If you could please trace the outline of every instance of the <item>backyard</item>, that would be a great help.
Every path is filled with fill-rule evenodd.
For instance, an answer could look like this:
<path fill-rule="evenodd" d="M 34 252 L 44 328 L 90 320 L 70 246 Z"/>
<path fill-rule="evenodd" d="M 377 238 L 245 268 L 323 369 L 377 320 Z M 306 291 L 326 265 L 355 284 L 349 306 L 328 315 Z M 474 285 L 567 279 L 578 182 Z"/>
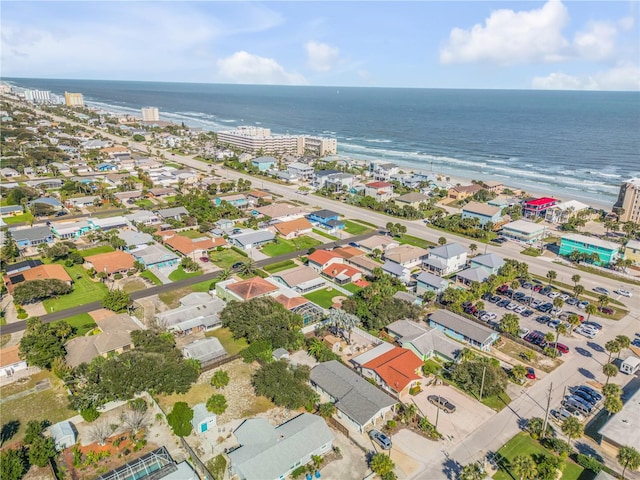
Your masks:
<path fill-rule="evenodd" d="M 105 253 L 109 253 L 115 251 L 113 247 L 109 245 L 102 245 L 92 248 L 91 248 L 84 250 L 79 251 L 80 254 L 85 258 L 89 256 L 91 256 Z"/>
<path fill-rule="evenodd" d="M 308 294 L 304 295 L 304 297 L 323 308 L 330 308 L 333 304 L 333 298 L 337 296 L 346 296 L 341 292 L 337 290 L 330 288 L 315 291 Z"/>
<path fill-rule="evenodd" d="M 150 271 L 148 270 L 144 270 L 144 271 L 140 273 L 140 277 L 141 277 L 145 278 L 151 282 L 155 285 L 161 285 L 162 283 L 157 277 L 157 276 Z"/>
<path fill-rule="evenodd" d="M 298 265 L 292 260 L 287 260 L 270 265 L 264 267 L 263 270 L 271 274 L 272 274 L 293 268 Z"/>
<path fill-rule="evenodd" d="M 178 235 L 193 239 L 201 238 L 203 237 L 207 237 L 207 235 L 198 231 L 199 230 L 187 230 L 179 232 L 178 231 Z"/>
<path fill-rule="evenodd" d="M 4 216 L 3 221 L 8 225 L 19 223 L 30 223 L 34 219 L 33 215 L 29 212 L 18 215 L 5 217 Z"/>
<path fill-rule="evenodd" d="M 399 244 L 406 244 L 415 246 L 427 249 L 436 245 L 436 244 L 420 238 L 406 234 L 402 234 L 398 239 Z"/>
<path fill-rule="evenodd" d="M 310 237 L 305 236 L 301 236 L 295 239 L 288 240 L 280 238 L 276 242 L 268 244 L 262 247 L 262 253 L 271 257 L 278 256 L 283 254 L 301 250 L 307 250 L 310 248 L 315 247 L 321 244 L 321 242 Z"/>
<path fill-rule="evenodd" d="M 233 339 L 231 331 L 227 328 L 219 328 L 208 332 L 205 335 L 208 337 L 214 337 L 218 339 L 229 355 L 233 355 L 239 352 L 248 346 L 248 344 L 244 338 L 238 339 Z"/>
<path fill-rule="evenodd" d="M 338 237 L 331 235 L 328 233 L 320 229 L 316 228 L 312 229 L 313 232 L 314 233 L 321 236 L 333 241 L 338 240 Z"/>
<path fill-rule="evenodd" d="M 76 306 L 102 300 L 108 289 L 106 285 L 99 281 L 94 281 L 89 277 L 88 272 L 82 265 L 75 265 L 71 267 L 63 266 L 73 281 L 73 289 L 71 293 L 54 298 L 44 299 L 43 305 L 48 313 L 67 309 Z M 57 262 L 56 263 L 63 264 L 63 262 Z"/>

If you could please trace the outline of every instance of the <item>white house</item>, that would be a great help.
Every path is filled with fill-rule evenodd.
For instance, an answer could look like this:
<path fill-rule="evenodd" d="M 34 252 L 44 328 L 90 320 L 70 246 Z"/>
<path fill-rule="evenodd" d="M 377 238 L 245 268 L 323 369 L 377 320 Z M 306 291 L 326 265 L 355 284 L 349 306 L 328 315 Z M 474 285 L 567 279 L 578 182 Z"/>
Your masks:
<path fill-rule="evenodd" d="M 455 272 L 463 268 L 467 262 L 467 252 L 465 248 L 456 243 L 451 243 L 443 246 L 432 248 L 429 252 L 428 258 L 424 262 L 424 266 L 430 271 L 442 276 Z"/>

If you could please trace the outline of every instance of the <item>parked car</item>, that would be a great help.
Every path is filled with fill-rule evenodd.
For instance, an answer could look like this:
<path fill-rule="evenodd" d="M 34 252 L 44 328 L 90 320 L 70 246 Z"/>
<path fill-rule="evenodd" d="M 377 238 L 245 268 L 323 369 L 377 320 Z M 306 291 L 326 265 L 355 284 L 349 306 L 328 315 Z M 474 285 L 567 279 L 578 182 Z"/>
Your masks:
<path fill-rule="evenodd" d="M 613 291 L 615 293 L 625 297 L 629 298 L 633 295 L 628 290 L 618 289 Z"/>
<path fill-rule="evenodd" d="M 497 303 L 497 306 L 505 308 L 503 307 L 505 307 L 511 303 L 510 300 L 506 299 L 504 299 Z"/>
<path fill-rule="evenodd" d="M 610 296 L 610 290 L 609 292 L 606 288 L 600 287 L 596 287 L 592 289 L 594 290 L 592 291 L 605 295 Z"/>
<path fill-rule="evenodd" d="M 526 336 L 530 333 L 530 330 L 524 327 L 520 329 L 518 335 L 520 338 L 524 338 Z"/>
<path fill-rule="evenodd" d="M 506 307 L 507 310 L 514 310 L 519 306 L 516 303 L 512 302 L 510 302 Z"/>
<path fill-rule="evenodd" d="M 567 397 L 568 400 L 572 400 L 579 403 L 583 405 L 588 412 L 590 414 L 594 406 L 583 398 L 579 396 L 575 395 L 571 395 Z"/>
<path fill-rule="evenodd" d="M 514 296 L 512 297 L 516 300 L 520 301 L 527 295 L 523 292 L 515 292 Z"/>
<path fill-rule="evenodd" d="M 533 291 L 538 292 L 540 292 L 543 288 L 543 286 L 539 284 L 533 287 Z"/>
<path fill-rule="evenodd" d="M 519 305 L 521 306 L 517 306 L 514 310 L 516 313 L 521 314 L 526 310 L 526 307 L 523 305 Z"/>
<path fill-rule="evenodd" d="M 549 286 L 545 286 L 539 290 L 539 293 L 542 295 L 548 295 L 552 290 L 553 289 Z"/>
<path fill-rule="evenodd" d="M 509 286 L 507 284 L 503 284 L 497 288 L 497 292 L 503 294 L 509 290 Z"/>
<path fill-rule="evenodd" d="M 525 311 L 520 314 L 524 317 L 529 317 L 534 314 L 534 311 L 529 309 L 526 309 Z"/>
<path fill-rule="evenodd" d="M 591 394 L 591 395 L 599 401 L 603 400 L 603 396 L 601 393 L 590 387 L 585 385 L 582 385 L 578 387 L 577 386 L 577 390 L 581 390 Z"/>
<path fill-rule="evenodd" d="M 592 328 L 598 331 L 602 330 L 602 325 L 592 321 L 587 321 L 589 322 L 585 322 L 582 324 L 585 328 L 586 327 Z"/>
<path fill-rule="evenodd" d="M 608 315 L 613 315 L 615 312 L 616 311 L 611 308 L 607 307 L 599 307 L 598 311 L 599 310 L 602 313 Z"/>
<path fill-rule="evenodd" d="M 564 354 L 568 354 L 570 350 L 569 347 L 561 343 L 557 343 L 553 342 L 555 343 L 550 343 L 549 346 L 555 348 L 561 353 Z"/>
<path fill-rule="evenodd" d="M 593 406 L 596 406 L 598 402 L 598 399 L 593 396 L 588 392 L 580 389 L 576 389 L 573 391 L 573 395 L 583 399 Z"/>
<path fill-rule="evenodd" d="M 551 321 L 551 317 L 546 315 L 542 316 L 540 316 L 536 318 L 536 321 L 539 323 L 544 324 L 548 324 L 549 321 Z"/>
<path fill-rule="evenodd" d="M 540 306 L 544 303 L 542 300 L 537 299 L 533 299 L 530 306 L 534 308 L 536 308 Z"/>
<path fill-rule="evenodd" d="M 207 263 L 205 262 L 209 262 L 209 258 L 205 256 L 201 257 L 200 258 L 201 261 Z"/>
<path fill-rule="evenodd" d="M 243 262 L 237 262 L 232 265 L 232 269 L 239 269 L 241 266 L 242 268 Z"/>
<path fill-rule="evenodd" d="M 580 309 L 586 309 L 586 307 L 590 304 L 589 302 L 585 300 L 578 303 L 577 306 Z"/>
<path fill-rule="evenodd" d="M 530 367 L 527 367 L 527 371 L 526 376 L 528 379 L 536 379 L 536 374 L 534 369 Z"/>
<path fill-rule="evenodd" d="M 640 348 L 640 338 L 635 338 L 631 343 L 631 345 L 635 346 Z"/>
<path fill-rule="evenodd" d="M 560 293 L 555 291 L 553 291 L 549 293 L 548 292 L 547 296 L 552 299 L 554 299 L 560 296 Z"/>
<path fill-rule="evenodd" d="M 579 303 L 579 299 L 575 297 L 571 297 L 567 299 L 566 302 L 567 305 L 571 305 L 573 306 L 578 304 Z"/>
<path fill-rule="evenodd" d="M 560 297 L 562 300 L 566 302 L 570 297 L 570 296 L 571 295 L 564 293 L 560 295 Z"/>
<path fill-rule="evenodd" d="M 491 296 L 489 300 L 490 303 L 498 303 L 501 299 L 501 297 L 497 295 L 493 295 L 495 296 Z"/>
<path fill-rule="evenodd" d="M 593 339 L 597 335 L 598 331 L 594 329 L 588 329 L 583 326 L 580 326 L 573 331 L 588 338 Z"/>
<path fill-rule="evenodd" d="M 435 395 L 428 396 L 428 401 L 437 407 L 441 409 L 447 413 L 452 413 L 456 411 L 456 407 L 445 398 L 441 396 Z"/>
<path fill-rule="evenodd" d="M 391 440 L 388 436 L 383 433 L 379 431 L 374 429 L 369 432 L 369 437 L 384 449 L 390 449 L 392 445 Z"/>

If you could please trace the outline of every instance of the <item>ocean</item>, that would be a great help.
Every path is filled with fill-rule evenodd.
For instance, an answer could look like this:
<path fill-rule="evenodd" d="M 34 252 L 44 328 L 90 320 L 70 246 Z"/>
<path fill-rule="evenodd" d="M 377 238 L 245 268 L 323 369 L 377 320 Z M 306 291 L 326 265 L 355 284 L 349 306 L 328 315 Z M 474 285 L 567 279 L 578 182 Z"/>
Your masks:
<path fill-rule="evenodd" d="M 610 207 L 615 201 L 621 180 L 640 175 L 640 92 L 603 92 L 421 89 L 333 87 L 305 87 L 47 79 L 5 79 L 20 86 L 48 90 L 58 94 L 70 91 L 83 93 L 87 105 L 140 115 L 141 106 L 157 106 L 163 119 L 211 130 L 229 129 L 242 125 L 259 125 L 271 129 L 273 133 L 307 134 L 337 137 L 339 157 L 395 162 L 407 170 L 416 169 L 465 178 L 503 181 L 506 185 Z"/>

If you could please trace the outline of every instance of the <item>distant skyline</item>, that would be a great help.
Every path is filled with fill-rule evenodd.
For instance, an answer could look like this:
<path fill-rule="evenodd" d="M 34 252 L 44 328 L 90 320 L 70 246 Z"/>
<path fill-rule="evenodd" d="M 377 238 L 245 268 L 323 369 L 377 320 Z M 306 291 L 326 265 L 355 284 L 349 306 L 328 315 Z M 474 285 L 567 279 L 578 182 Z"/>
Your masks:
<path fill-rule="evenodd" d="M 0 63 L 2 77 L 23 77 L 250 84 L 505 89 L 600 90 L 640 91 L 640 36 L 637 1 L 545 1 L 457 2 L 453 1 L 281 2 L 182 2 L 2 1 Z"/>

